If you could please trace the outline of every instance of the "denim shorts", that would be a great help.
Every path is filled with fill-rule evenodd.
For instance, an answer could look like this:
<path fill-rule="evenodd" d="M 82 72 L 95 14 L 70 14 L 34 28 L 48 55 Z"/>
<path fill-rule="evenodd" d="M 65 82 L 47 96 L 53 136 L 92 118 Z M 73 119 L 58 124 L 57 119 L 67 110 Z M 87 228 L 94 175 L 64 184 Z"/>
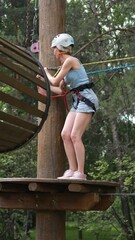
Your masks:
<path fill-rule="evenodd" d="M 90 106 L 89 106 L 84 102 L 80 100 L 78 102 L 78 98 L 76 94 L 74 94 L 76 93 L 72 94 L 73 100 L 73 104 L 70 110 L 72 112 L 81 112 L 88 113 L 92 112 L 95 113 L 95 110 Z M 84 97 L 88 99 L 93 103 L 94 103 L 96 110 L 96 112 L 99 108 L 99 103 L 98 99 L 96 95 L 92 89 L 85 89 L 82 91 L 80 91 L 80 94 Z"/>

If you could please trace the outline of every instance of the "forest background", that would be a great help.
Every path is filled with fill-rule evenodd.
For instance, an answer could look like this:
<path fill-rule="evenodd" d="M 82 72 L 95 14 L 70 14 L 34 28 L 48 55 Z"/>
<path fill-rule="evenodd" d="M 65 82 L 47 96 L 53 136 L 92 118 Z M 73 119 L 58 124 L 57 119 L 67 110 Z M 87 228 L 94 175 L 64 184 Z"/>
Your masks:
<path fill-rule="evenodd" d="M 135 240 L 135 149 L 134 145 L 135 139 L 135 95 L 134 91 L 135 87 L 135 49 L 134 45 L 135 39 L 135 0 L 72 0 L 67 2 L 66 15 L 66 32 L 70 33 L 75 39 L 75 45 L 74 52 L 85 66 L 89 76 L 95 84 L 94 90 L 98 96 L 100 103 L 100 109 L 94 118 L 92 123 L 84 136 L 84 140 L 86 148 L 86 171 L 90 179 L 95 180 L 100 180 L 115 181 L 120 183 L 120 187 L 113 205 L 106 212 L 87 212 L 67 213 L 67 240 L 71 239 L 70 232 L 75 226 L 77 230 L 77 235 L 75 239 L 72 234 L 72 240 L 76 239 L 81 240 Z M 0 35 L 11 42 L 21 46 L 30 47 L 33 40 L 38 39 L 38 1 L 30 0 L 30 5 L 28 10 L 28 0 L 0 0 Z M 37 139 L 34 139 L 30 144 L 18 151 L 0 155 L 0 177 L 36 177 L 37 157 Z M 34 239 L 35 219 L 35 213 L 32 211 L 0 210 L 0 240 L 13 240 Z M 8 88 L 3 91 L 9 91 Z"/>

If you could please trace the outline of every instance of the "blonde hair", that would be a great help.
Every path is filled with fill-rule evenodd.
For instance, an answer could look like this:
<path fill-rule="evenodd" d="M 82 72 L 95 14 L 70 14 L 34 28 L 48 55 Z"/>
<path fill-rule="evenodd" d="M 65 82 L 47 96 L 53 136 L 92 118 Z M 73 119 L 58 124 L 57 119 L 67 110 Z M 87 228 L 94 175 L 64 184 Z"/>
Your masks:
<path fill-rule="evenodd" d="M 71 45 L 67 47 L 64 47 L 60 45 L 57 45 L 58 50 L 61 52 L 67 53 L 71 54 L 73 46 Z"/>

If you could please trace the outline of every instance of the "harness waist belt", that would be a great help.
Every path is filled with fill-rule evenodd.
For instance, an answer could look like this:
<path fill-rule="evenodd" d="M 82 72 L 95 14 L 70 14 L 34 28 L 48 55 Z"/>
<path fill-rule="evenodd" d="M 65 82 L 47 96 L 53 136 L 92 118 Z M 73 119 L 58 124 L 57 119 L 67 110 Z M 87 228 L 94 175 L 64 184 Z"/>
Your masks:
<path fill-rule="evenodd" d="M 91 83 L 81 85 L 76 88 L 71 89 L 70 91 L 83 91 L 83 90 L 88 88 L 89 89 L 93 87 L 94 87 L 94 83 L 93 82 L 89 82 Z"/>

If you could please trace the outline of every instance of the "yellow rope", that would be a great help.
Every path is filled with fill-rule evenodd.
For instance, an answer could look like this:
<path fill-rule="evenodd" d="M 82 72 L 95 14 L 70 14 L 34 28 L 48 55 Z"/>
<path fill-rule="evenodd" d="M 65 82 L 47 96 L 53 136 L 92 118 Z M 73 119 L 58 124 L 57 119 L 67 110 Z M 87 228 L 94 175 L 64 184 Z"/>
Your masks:
<path fill-rule="evenodd" d="M 84 66 L 91 65 L 100 64 L 104 63 L 108 63 L 120 61 L 127 60 L 135 59 L 135 56 L 131 56 L 133 57 L 120 58 L 116 59 L 111 59 L 102 61 L 92 62 L 87 63 L 83 63 Z M 55 74 L 54 75 L 55 78 L 59 72 L 61 68 L 61 66 L 59 66 L 59 67 Z"/>
<path fill-rule="evenodd" d="M 134 57 L 128 57 L 124 58 L 114 59 L 107 60 L 94 62 L 86 63 L 82 64 L 86 66 L 87 65 L 92 65 L 97 64 L 108 63 L 113 62 L 126 60 L 135 59 L 135 55 Z"/>
<path fill-rule="evenodd" d="M 53 76 L 54 77 L 58 76 L 57 75 L 60 71 L 61 67 L 60 66 Z"/>

